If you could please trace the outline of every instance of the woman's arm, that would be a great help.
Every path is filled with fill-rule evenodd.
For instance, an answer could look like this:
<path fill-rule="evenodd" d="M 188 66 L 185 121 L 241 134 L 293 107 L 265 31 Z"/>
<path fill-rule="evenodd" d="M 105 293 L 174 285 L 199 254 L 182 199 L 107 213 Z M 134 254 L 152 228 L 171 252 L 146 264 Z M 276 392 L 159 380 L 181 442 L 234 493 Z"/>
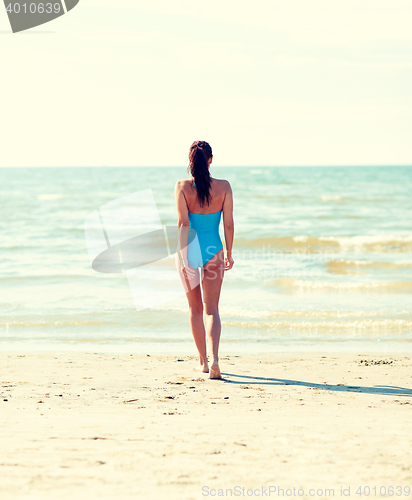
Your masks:
<path fill-rule="evenodd" d="M 188 264 L 187 255 L 187 249 L 189 229 L 189 224 L 188 209 L 182 186 L 181 181 L 177 181 L 175 188 L 175 197 L 178 216 L 179 236 L 179 249 L 178 253 L 181 264 L 182 269 L 187 269 L 190 274 L 191 269 Z"/>
<path fill-rule="evenodd" d="M 225 196 L 223 206 L 223 218 L 226 247 L 225 266 L 225 270 L 228 270 L 232 268 L 234 263 L 232 256 L 232 250 L 234 235 L 233 205 L 233 197 L 231 188 L 230 183 L 226 181 L 227 183 Z"/>

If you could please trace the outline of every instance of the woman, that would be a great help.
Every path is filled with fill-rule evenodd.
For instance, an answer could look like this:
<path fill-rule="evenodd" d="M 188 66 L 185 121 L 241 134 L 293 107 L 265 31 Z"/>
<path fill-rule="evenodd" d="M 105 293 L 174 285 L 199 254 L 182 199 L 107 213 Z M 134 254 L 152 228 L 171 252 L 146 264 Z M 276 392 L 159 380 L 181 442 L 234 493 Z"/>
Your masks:
<path fill-rule="evenodd" d="M 175 187 L 175 194 L 178 216 L 178 223 L 182 235 L 180 240 L 181 256 L 181 277 L 185 280 L 190 313 L 190 326 L 199 353 L 201 369 L 204 373 L 209 373 L 206 345 L 206 335 L 203 320 L 203 311 L 206 316 L 207 335 L 212 353 L 209 379 L 222 379 L 217 358 L 221 329 L 218 305 L 224 272 L 233 268 L 232 248 L 234 232 L 232 191 L 229 181 L 211 178 L 209 170 L 213 157 L 211 146 L 206 141 L 196 141 L 190 146 L 189 157 L 190 163 L 188 169 L 192 178 L 178 181 Z M 189 227 L 195 229 L 199 246 L 190 245 L 187 247 Z M 226 256 L 218 232 L 222 212 L 226 245 Z M 198 285 L 191 287 L 190 282 Z M 203 291 L 203 299 L 201 288 L 201 283 Z"/>

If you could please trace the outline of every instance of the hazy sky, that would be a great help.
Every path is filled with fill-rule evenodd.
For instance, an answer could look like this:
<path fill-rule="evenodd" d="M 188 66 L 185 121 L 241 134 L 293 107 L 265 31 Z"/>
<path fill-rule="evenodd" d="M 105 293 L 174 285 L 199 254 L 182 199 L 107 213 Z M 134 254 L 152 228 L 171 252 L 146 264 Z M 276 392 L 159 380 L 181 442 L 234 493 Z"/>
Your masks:
<path fill-rule="evenodd" d="M 412 2 L 408 0 L 347 0 L 340 2 L 329 0 L 258 0 L 251 2 L 224 0 L 149 0 L 81 0 L 77 7 L 57 20 L 19 34 L 12 34 L 5 9 L 0 5 L 1 136 L 0 166 L 163 165 L 186 166 L 189 145 L 197 139 L 210 141 L 216 165 L 369 165 L 412 164 Z"/>

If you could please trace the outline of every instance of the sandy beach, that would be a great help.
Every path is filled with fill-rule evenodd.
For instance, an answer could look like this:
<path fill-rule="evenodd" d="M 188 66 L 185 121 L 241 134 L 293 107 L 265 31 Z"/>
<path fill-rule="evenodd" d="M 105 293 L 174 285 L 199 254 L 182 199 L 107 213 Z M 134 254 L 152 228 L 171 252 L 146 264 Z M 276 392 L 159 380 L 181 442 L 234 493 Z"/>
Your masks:
<path fill-rule="evenodd" d="M 409 355 L 325 355 L 231 356 L 220 359 L 224 380 L 212 380 L 197 370 L 197 359 L 193 356 L 78 354 L 13 354 L 1 353 L 1 419 L 0 496 L 2 500 L 26 498 L 46 499 L 143 498 L 197 499 L 218 496 L 264 496 L 284 496 L 333 496 L 325 489 L 334 489 L 334 496 L 345 496 L 344 491 L 354 497 L 357 487 L 370 487 L 370 496 L 379 496 L 393 486 L 405 496 L 406 486 L 412 487 L 412 363 Z"/>

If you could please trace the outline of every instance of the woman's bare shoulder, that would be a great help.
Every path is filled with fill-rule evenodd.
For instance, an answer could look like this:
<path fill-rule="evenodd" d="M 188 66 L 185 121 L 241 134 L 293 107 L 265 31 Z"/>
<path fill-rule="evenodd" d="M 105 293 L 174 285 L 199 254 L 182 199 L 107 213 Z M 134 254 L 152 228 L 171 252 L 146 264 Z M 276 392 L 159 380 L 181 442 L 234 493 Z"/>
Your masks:
<path fill-rule="evenodd" d="M 213 183 L 215 186 L 216 192 L 221 194 L 225 196 L 233 191 L 228 180 L 222 179 L 213 179 Z"/>
<path fill-rule="evenodd" d="M 223 179 L 219 179 L 213 178 L 213 182 L 216 183 L 219 188 L 220 189 L 226 192 L 227 192 L 231 191 L 231 187 L 229 181 Z"/>
<path fill-rule="evenodd" d="M 192 183 L 193 182 L 189 179 L 183 179 L 176 181 L 176 183 L 175 188 L 186 189 L 184 188 L 191 187 Z"/>

